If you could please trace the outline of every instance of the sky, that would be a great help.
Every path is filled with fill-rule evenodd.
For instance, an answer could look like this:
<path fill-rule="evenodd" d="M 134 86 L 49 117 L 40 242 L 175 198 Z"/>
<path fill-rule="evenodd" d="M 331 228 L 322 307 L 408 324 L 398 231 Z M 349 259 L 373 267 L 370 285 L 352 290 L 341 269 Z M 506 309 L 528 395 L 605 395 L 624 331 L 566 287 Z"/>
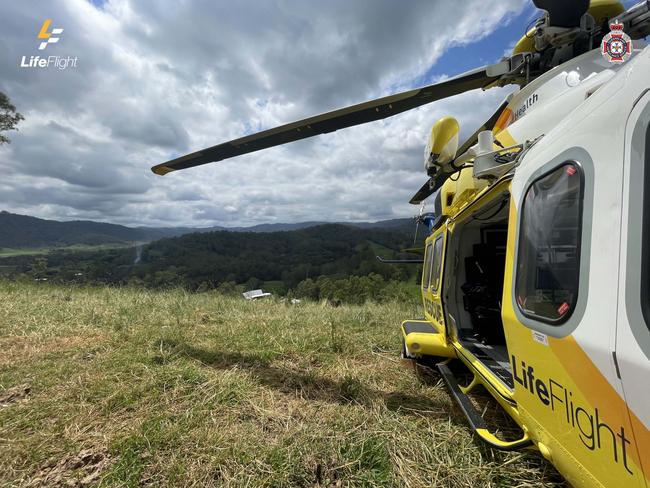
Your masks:
<path fill-rule="evenodd" d="M 191 0 L 94 0 L 5 1 L 0 22 L 0 86 L 25 117 L 17 132 L 6 133 L 13 142 L 0 147 L 0 210 L 58 220 L 85 219 L 137 226 L 235 226 L 274 222 L 329 221 L 372 221 L 413 216 L 420 210 L 407 202 L 424 181 L 423 152 L 430 125 L 443 115 L 454 115 L 461 123 L 461 137 L 468 136 L 489 117 L 513 87 L 473 91 L 386 119 L 209 165 L 160 176 L 150 173 L 151 166 L 196 150 L 311 115 L 427 84 L 501 59 L 540 12 L 524 0 L 438 0 L 398 2 L 394 0 Z M 77 58 L 76 66 L 64 69 L 20 67 L 23 56 L 56 56 Z M 39 51 L 38 32 L 45 19 L 52 19 L 51 28 L 63 28 L 58 41 Z"/>

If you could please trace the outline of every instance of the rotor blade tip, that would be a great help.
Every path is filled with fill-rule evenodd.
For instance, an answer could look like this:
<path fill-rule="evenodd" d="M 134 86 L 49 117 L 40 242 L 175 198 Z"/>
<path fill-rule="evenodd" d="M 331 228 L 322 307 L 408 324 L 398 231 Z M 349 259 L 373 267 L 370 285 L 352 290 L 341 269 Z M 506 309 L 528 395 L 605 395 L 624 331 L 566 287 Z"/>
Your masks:
<path fill-rule="evenodd" d="M 168 167 L 164 165 L 158 165 L 151 168 L 152 172 L 156 174 L 156 175 L 163 176 L 170 172 L 174 171 L 173 169 Z"/>

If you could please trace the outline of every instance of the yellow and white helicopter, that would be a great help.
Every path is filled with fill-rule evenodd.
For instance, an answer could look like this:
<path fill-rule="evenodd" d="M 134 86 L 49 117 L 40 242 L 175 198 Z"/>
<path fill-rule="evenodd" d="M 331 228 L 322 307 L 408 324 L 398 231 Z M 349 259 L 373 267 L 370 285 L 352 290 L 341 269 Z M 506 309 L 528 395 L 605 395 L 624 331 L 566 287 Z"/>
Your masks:
<path fill-rule="evenodd" d="M 436 84 L 344 108 L 214 146 L 153 167 L 153 172 L 160 175 L 376 120 L 470 90 L 512 84 L 519 87 L 459 149 L 457 120 L 447 116 L 433 125 L 425 153 L 425 166 L 429 179 L 410 202 L 416 204 L 433 195 L 435 212 L 424 219 L 432 231 L 425 244 L 422 289 L 425 318 L 401 323 L 404 358 L 437 367 L 478 437 L 499 450 L 538 449 L 575 487 L 650 487 L 650 48 L 641 40 L 650 33 L 650 1 L 643 1 L 627 10 L 616 0 L 534 0 L 535 5 L 546 12 L 501 62 L 474 70 Z M 505 441 L 492 434 L 466 394 L 481 384 L 521 429 L 520 439 Z M 459 385 L 459 369 L 473 379 L 465 386 Z"/>

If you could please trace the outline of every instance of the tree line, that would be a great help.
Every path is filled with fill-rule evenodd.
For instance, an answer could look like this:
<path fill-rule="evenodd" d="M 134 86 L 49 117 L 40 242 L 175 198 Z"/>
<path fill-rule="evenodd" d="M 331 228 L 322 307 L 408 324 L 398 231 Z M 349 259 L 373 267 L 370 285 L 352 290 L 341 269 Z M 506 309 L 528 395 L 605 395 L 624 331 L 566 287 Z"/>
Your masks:
<path fill-rule="evenodd" d="M 403 230 L 363 229 L 337 224 L 327 224 L 293 231 L 265 233 L 241 232 L 216 232 L 188 234 L 179 237 L 162 239 L 140 247 L 86 252 L 55 251 L 40 257 L 20 256 L 3 259 L 1 264 L 13 266 L 7 276 L 67 283 L 81 283 L 142 286 L 150 288 L 183 287 L 192 291 L 218 290 L 223 293 L 237 293 L 260 287 L 275 294 L 302 298 L 339 300 L 349 302 L 362 302 L 372 297 L 399 297 L 412 293 L 419 277 L 421 267 L 417 265 L 389 265 L 378 263 L 376 254 L 392 258 L 403 256 L 401 249 L 412 246 L 412 234 Z"/>

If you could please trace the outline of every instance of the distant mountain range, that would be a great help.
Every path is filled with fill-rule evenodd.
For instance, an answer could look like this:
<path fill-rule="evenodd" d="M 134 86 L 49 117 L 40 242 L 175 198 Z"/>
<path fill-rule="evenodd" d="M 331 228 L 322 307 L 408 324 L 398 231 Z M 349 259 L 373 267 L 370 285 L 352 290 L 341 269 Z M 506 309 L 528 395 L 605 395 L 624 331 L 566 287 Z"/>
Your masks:
<path fill-rule="evenodd" d="M 395 219 L 373 222 L 333 222 L 313 221 L 297 223 L 283 223 L 263 224 L 247 227 L 217 227 L 206 229 L 195 229 L 190 232 L 199 232 L 219 230 L 223 230 L 237 232 L 273 232 L 298 230 L 326 224 L 336 224 L 347 225 L 359 228 L 388 229 L 410 229 L 414 228 L 414 220 L 411 218 L 404 218 L 400 219 Z"/>
<path fill-rule="evenodd" d="M 149 227 L 133 227 L 90 221 L 54 221 L 0 211 L 0 248 L 9 248 L 14 249 L 68 246 L 78 244 L 94 245 L 105 244 L 127 244 L 137 242 L 149 242 L 167 237 L 174 237 L 192 233 L 200 233 L 216 231 L 247 232 L 274 232 L 298 230 L 328 223 L 329 222 L 315 222 L 261 224 L 249 227 L 212 227 L 202 228 L 180 227 L 159 228 Z M 415 229 L 413 219 L 405 218 L 374 222 L 342 223 L 351 227 L 401 230 L 411 232 Z"/>

